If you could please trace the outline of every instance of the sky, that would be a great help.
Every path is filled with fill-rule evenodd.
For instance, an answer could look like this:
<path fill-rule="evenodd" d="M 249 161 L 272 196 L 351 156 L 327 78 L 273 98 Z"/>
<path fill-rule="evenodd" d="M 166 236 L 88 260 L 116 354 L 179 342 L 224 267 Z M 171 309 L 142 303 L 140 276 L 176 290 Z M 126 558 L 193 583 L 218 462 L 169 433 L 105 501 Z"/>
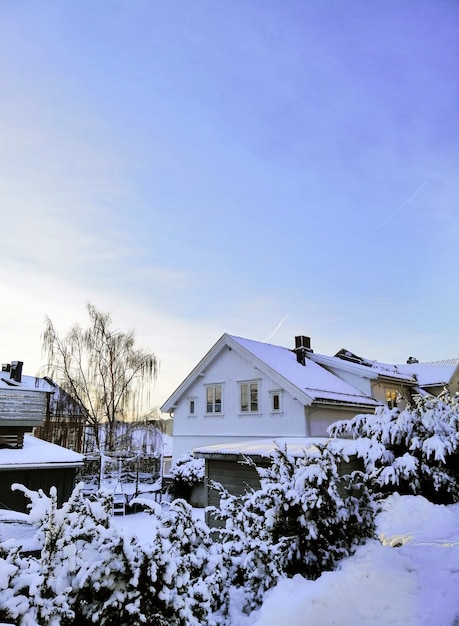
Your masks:
<path fill-rule="evenodd" d="M 401 364 L 411 355 L 422 361 L 459 357 L 457 234 L 459 230 L 459 4 L 452 0 L 323 1 L 269 0 L 116 0 L 32 1 L 0 0 L 0 250 L 0 333 L 1 361 L 22 360 L 27 374 L 44 372 L 41 336 L 48 316 L 63 336 L 74 323 L 87 324 L 87 302 L 112 315 L 114 327 L 136 331 L 137 345 L 156 354 L 161 365 L 151 402 L 159 407 L 224 332 L 294 348 L 294 335 L 309 335 L 315 352 L 333 354 L 343 347 L 370 359 Z"/>

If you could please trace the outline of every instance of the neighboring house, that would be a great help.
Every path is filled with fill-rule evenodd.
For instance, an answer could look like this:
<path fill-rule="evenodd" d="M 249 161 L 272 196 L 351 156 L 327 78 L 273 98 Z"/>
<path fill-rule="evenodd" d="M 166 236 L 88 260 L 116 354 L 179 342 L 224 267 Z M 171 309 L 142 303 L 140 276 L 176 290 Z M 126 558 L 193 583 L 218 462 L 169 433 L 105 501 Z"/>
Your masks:
<path fill-rule="evenodd" d="M 46 415 L 42 426 L 35 429 L 34 435 L 44 440 L 64 447 L 77 452 L 84 452 L 84 441 L 86 417 L 86 412 L 83 406 L 73 398 L 49 377 L 35 379 L 38 387 L 45 388 L 52 391 L 48 395 L 48 399 Z"/>
<path fill-rule="evenodd" d="M 76 473 L 83 464 L 83 456 L 59 446 L 38 439 L 29 434 L 35 427 L 41 427 L 46 415 L 49 394 L 53 393 L 52 386 L 38 383 L 36 378 L 22 376 L 22 362 L 17 361 L 3 366 L 0 378 L 0 508 L 26 512 L 28 501 L 21 492 L 11 490 L 12 483 L 20 483 L 32 490 L 42 489 L 47 493 L 52 485 L 57 487 L 59 504 L 68 499 L 74 486 Z"/>
<path fill-rule="evenodd" d="M 439 393 L 447 386 L 454 394 L 459 388 L 458 360 L 434 364 L 421 364 L 411 357 L 405 365 L 390 365 L 362 358 L 343 348 L 333 357 L 313 353 L 308 336 L 295 337 L 295 348 L 291 349 L 224 334 L 216 343 L 162 406 L 161 411 L 174 414 L 173 447 L 173 461 L 185 453 L 204 446 L 234 443 L 263 438 L 272 440 L 281 437 L 326 437 L 328 427 L 337 420 L 348 419 L 358 414 L 373 413 L 376 407 L 381 405 L 396 406 L 411 401 L 414 393 Z"/>

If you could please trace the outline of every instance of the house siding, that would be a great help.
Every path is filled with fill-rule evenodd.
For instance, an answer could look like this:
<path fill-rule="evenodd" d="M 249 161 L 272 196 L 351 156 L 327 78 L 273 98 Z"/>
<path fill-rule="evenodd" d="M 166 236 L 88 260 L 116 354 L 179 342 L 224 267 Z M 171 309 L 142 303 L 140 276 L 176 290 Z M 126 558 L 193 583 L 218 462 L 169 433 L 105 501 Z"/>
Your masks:
<path fill-rule="evenodd" d="M 254 362 L 252 363 L 232 349 L 226 347 L 207 368 L 204 375 L 199 377 L 190 387 L 174 411 L 174 448 L 173 453 L 174 461 L 197 446 L 217 444 L 223 441 L 232 442 L 238 441 L 243 437 L 247 439 L 260 437 L 260 432 L 267 437 L 275 437 L 284 436 L 287 431 L 290 436 L 308 436 L 303 404 L 294 398 L 288 392 L 279 389 L 279 384 L 256 368 Z M 240 413 L 240 394 L 239 383 L 245 381 L 259 381 L 259 411 L 255 413 Z M 206 414 L 206 385 L 222 384 L 222 413 Z M 281 411 L 271 412 L 271 391 L 281 391 Z M 195 415 L 189 415 L 189 403 L 192 398 L 195 404 Z"/>
<path fill-rule="evenodd" d="M 25 391 L 16 389 L 6 390 L 0 390 L 0 425 L 36 426 L 41 425 L 46 411 L 46 392 Z"/>

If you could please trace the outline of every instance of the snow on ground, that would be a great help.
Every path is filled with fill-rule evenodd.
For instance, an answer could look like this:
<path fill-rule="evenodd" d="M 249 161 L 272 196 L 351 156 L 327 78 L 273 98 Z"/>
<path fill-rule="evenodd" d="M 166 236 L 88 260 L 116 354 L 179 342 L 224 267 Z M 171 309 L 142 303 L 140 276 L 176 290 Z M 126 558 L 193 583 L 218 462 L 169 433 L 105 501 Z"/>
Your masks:
<path fill-rule="evenodd" d="M 317 626 L 343 625 L 364 626 L 370 625 L 445 626 L 459 626 L 459 504 L 448 506 L 433 505 L 421 497 L 394 495 L 387 501 L 386 509 L 378 516 L 378 531 L 381 541 L 373 540 L 360 547 L 353 556 L 343 561 L 337 572 L 323 574 L 317 581 L 308 581 L 298 576 L 281 582 L 267 593 L 263 607 L 239 625 L 276 626 L 288 615 L 289 626 L 303 626 L 308 623 Z"/>
<path fill-rule="evenodd" d="M 263 606 L 249 616 L 242 615 L 236 610 L 231 611 L 230 626 L 277 626 L 288 618 L 288 626 L 304 626 L 309 623 L 318 626 L 369 626 L 459 626 L 459 504 L 447 506 L 434 505 L 421 497 L 393 495 L 386 501 L 385 508 L 377 517 L 378 538 L 360 546 L 353 556 L 343 561 L 337 571 L 324 573 L 317 581 L 309 581 L 299 576 L 283 580 L 267 593 Z M 148 513 L 140 513 L 133 515 L 114 518 L 114 524 L 148 541 Z M 194 509 L 194 515 L 203 520 L 204 510 Z"/>

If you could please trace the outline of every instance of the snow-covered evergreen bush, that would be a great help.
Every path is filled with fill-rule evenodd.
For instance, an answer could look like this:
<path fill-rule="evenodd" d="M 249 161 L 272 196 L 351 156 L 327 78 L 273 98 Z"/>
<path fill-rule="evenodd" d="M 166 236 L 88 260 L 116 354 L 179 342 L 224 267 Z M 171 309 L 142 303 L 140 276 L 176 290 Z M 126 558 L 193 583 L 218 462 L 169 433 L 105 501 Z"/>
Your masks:
<path fill-rule="evenodd" d="M 101 626 L 166 626 L 195 626 L 220 623 L 212 614 L 221 610 L 226 601 L 225 587 L 227 576 L 221 545 L 212 543 L 209 529 L 204 523 L 193 520 L 191 507 L 184 501 L 178 500 L 172 503 L 168 512 L 152 501 L 142 501 L 151 513 L 151 540 L 143 545 L 134 537 L 127 537 L 111 524 L 111 495 L 101 491 L 91 500 L 82 497 L 80 484 L 74 491 L 69 501 L 58 509 L 55 488 L 48 497 L 41 491 L 35 492 L 19 487 L 31 500 L 30 521 L 36 523 L 42 550 L 39 558 L 20 556 L 14 542 L 0 544 L 1 575 L 0 582 L 0 602 L 5 618 L 14 619 L 19 626 L 61 626 L 97 624 Z"/>
<path fill-rule="evenodd" d="M 384 495 L 396 491 L 403 495 L 422 495 L 434 503 L 446 504 L 459 501 L 459 397 L 445 393 L 440 397 L 416 397 L 413 405 L 401 410 L 397 408 L 379 407 L 373 415 L 358 415 L 352 419 L 335 423 L 329 430 L 330 435 L 335 437 L 352 435 L 356 440 L 356 452 L 362 459 L 375 490 Z"/>
<path fill-rule="evenodd" d="M 171 470 L 172 485 L 170 491 L 173 498 L 181 498 L 188 501 L 190 497 L 191 491 L 193 486 L 204 483 L 205 473 L 205 463 L 204 459 L 195 459 L 190 452 L 178 458 Z"/>
<path fill-rule="evenodd" d="M 221 532 L 224 549 L 233 561 L 232 577 L 234 584 L 242 586 L 247 590 L 247 605 L 249 609 L 259 604 L 266 589 L 274 585 L 280 576 L 300 574 L 315 580 L 324 570 L 333 570 L 340 559 L 351 554 L 358 545 L 373 535 L 375 509 L 362 472 L 355 472 L 347 476 L 339 476 L 337 464 L 346 458 L 340 453 L 318 445 L 314 451 L 305 451 L 303 456 L 295 457 L 288 454 L 286 450 L 277 449 L 268 468 L 256 467 L 260 480 L 260 489 L 247 491 L 243 496 L 234 496 L 223 490 L 219 510 L 213 511 L 216 517 L 225 521 L 225 527 Z"/>

